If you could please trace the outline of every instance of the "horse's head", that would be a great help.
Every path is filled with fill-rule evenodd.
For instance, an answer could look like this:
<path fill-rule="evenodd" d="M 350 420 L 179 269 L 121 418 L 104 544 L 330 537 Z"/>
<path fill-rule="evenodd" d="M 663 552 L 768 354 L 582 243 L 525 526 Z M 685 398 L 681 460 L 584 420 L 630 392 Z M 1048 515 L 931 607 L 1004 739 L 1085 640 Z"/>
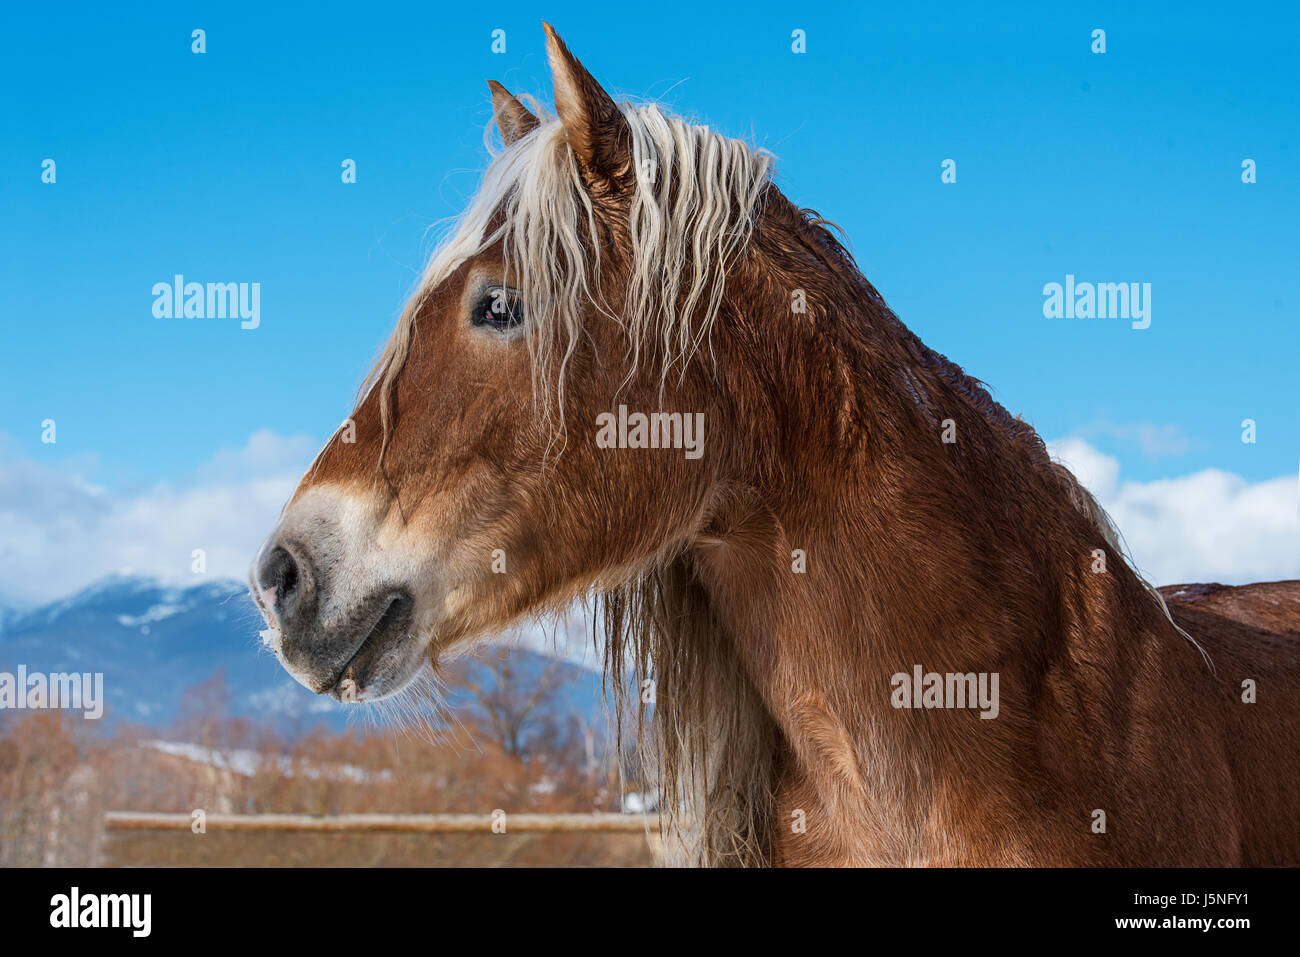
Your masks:
<path fill-rule="evenodd" d="M 616 104 L 547 27 L 557 116 L 539 118 L 501 86 L 492 84 L 495 118 L 505 146 L 486 174 L 480 191 L 428 268 L 352 415 L 322 450 L 254 562 L 252 590 L 271 626 L 272 644 L 287 670 L 310 689 L 346 700 L 375 700 L 404 687 L 424 663 L 467 641 L 636 574 L 696 536 L 720 477 L 716 368 L 709 357 L 710 332 L 723 305 L 724 273 L 746 246 L 761 197 L 769 186 L 769 159 L 745 145 L 648 108 Z"/>

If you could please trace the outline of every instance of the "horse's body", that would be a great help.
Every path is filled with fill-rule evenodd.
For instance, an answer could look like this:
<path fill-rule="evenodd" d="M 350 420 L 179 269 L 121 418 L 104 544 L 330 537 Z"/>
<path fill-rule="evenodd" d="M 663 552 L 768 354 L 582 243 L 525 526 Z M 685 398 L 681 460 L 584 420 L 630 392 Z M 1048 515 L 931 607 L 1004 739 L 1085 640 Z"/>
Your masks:
<path fill-rule="evenodd" d="M 649 107 L 617 106 L 551 33 L 558 119 L 540 119 L 497 85 L 493 104 L 505 146 L 459 229 L 435 259 L 348 426 L 324 448 L 255 564 L 253 590 L 277 633 L 273 647 L 300 682 L 348 701 L 388 696 L 453 647 L 586 594 L 602 603 L 607 668 L 617 695 L 649 678 L 657 690 L 646 741 L 663 797 L 670 849 L 697 863 L 1039 865 L 1300 864 L 1300 825 L 1287 799 L 1300 785 L 1299 603 L 1294 582 L 1171 596 L 1173 617 L 1126 562 L 1104 514 L 1027 425 L 995 404 L 979 384 L 908 332 L 818 219 L 793 206 L 770 181 L 765 156 Z M 612 448 L 594 439 L 601 418 L 622 407 L 702 416 L 708 451 L 693 459 L 669 443 Z M 916 672 L 997 679 L 996 707 L 902 707 L 896 677 Z"/>

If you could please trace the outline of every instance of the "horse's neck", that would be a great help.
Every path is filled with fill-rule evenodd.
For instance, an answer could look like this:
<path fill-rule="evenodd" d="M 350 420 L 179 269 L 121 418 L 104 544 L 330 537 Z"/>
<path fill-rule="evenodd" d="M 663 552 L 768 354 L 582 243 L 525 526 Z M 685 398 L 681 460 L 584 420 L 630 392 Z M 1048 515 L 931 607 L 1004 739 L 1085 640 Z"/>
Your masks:
<path fill-rule="evenodd" d="M 929 801 L 938 764 L 960 753 L 970 722 L 914 720 L 899 714 L 891 698 L 891 676 L 915 672 L 954 674 L 1009 672 L 1016 687 L 1036 687 L 1046 660 L 1062 653 L 1084 619 L 1099 641 L 1117 641 L 1125 628 L 1158 627 L 1159 613 L 1121 559 L 1107 548 L 1103 533 L 1076 510 L 1050 474 L 1028 474 L 998 422 L 985 422 L 979 409 L 964 407 L 959 387 L 926 395 L 935 410 L 932 432 L 917 426 L 915 382 L 881 365 L 863 372 L 878 356 L 838 357 L 841 367 L 819 372 L 823 353 L 810 356 L 794 380 L 812 386 L 793 401 L 820 408 L 826 427 L 819 431 L 808 413 L 788 409 L 784 419 L 809 428 L 783 448 L 769 439 L 765 446 L 794 461 L 764 463 L 752 481 L 736 481 L 720 493 L 694 554 L 697 571 L 746 670 L 787 742 L 805 799 L 829 808 L 869 799 L 882 827 L 903 835 Z M 943 442 L 941 419 L 955 419 L 956 443 Z M 817 443 L 858 443 L 845 455 Z M 1094 572 L 1098 548 L 1110 563 L 1106 572 Z M 1093 647 L 1103 666 L 1114 663 L 1107 648 Z M 1013 718 L 998 733 L 1016 734 Z"/>

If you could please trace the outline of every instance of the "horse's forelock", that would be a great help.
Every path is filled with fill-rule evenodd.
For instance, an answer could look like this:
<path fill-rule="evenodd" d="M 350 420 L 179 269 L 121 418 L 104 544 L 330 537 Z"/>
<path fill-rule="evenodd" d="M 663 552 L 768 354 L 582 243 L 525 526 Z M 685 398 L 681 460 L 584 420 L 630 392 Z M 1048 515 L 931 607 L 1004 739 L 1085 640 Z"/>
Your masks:
<path fill-rule="evenodd" d="M 435 252 L 379 358 L 358 394 L 359 402 L 378 386 L 385 450 L 390 426 L 390 393 L 412 347 L 415 320 L 425 299 L 466 260 L 499 242 L 506 271 L 519 288 L 530 314 L 527 337 L 532 362 L 534 387 L 544 409 L 563 408 L 564 372 L 582 333 L 582 320 L 592 305 L 626 330 L 630 377 L 636 374 L 647 355 L 655 357 L 661 381 L 692 358 L 707 338 L 725 295 L 727 269 L 750 239 L 760 199 L 771 178 L 771 157 L 766 152 L 666 113 L 655 105 L 620 104 L 630 143 L 628 195 L 616 198 L 617 232 L 627 234 L 625 287 L 613 290 L 602 278 L 601 231 L 596 220 L 609 212 L 595 203 L 560 121 L 530 101 L 541 118 L 537 128 L 495 154 L 478 191 Z"/>

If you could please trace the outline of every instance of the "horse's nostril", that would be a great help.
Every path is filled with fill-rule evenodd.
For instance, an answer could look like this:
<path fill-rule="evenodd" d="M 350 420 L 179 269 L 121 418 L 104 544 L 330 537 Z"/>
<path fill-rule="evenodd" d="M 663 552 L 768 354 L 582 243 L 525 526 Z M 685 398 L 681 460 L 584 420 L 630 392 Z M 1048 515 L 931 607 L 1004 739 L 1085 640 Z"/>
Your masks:
<path fill-rule="evenodd" d="M 296 561 L 286 549 L 277 546 L 268 553 L 258 572 L 258 583 L 264 593 L 270 593 L 274 595 L 276 603 L 282 607 L 289 602 L 299 583 L 299 571 Z"/>

